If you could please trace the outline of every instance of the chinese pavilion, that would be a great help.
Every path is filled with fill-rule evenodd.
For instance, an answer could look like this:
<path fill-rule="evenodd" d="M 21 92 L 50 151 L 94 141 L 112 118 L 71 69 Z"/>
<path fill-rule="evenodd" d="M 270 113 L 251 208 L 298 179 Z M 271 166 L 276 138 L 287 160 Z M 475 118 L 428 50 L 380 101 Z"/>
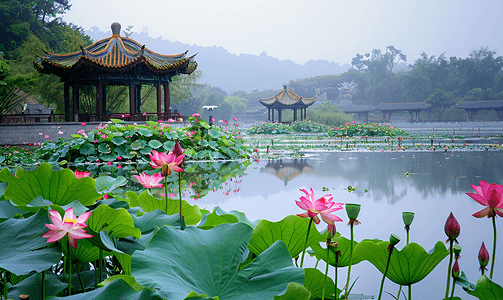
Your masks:
<path fill-rule="evenodd" d="M 274 110 L 276 109 L 278 113 L 278 122 L 282 123 L 282 110 L 287 109 L 293 109 L 293 122 L 297 121 L 297 109 L 300 109 L 300 119 L 302 120 L 306 119 L 306 111 L 308 106 L 312 105 L 315 101 L 315 97 L 311 98 L 307 98 L 301 97 L 289 90 L 288 90 L 286 85 L 284 85 L 283 90 L 276 94 L 270 97 L 266 98 L 259 98 L 260 103 L 268 108 L 268 121 L 274 122 Z"/>
<path fill-rule="evenodd" d="M 53 74 L 59 76 L 64 85 L 64 100 L 66 120 L 71 115 L 75 114 L 77 122 L 79 110 L 79 87 L 92 85 L 96 87 L 96 111 L 99 119 L 103 119 L 107 111 L 106 102 L 107 86 L 112 85 L 129 86 L 129 103 L 131 120 L 140 119 L 141 91 L 142 84 L 153 84 L 157 92 L 157 113 L 159 117 L 170 117 L 170 94 L 169 85 L 171 78 L 179 74 L 190 74 L 197 68 L 197 64 L 194 60 L 194 55 L 186 57 L 187 52 L 176 55 L 161 55 L 148 49 L 131 39 L 120 36 L 121 25 L 116 22 L 111 25 L 112 31 L 112 36 L 101 40 L 76 52 L 65 54 L 55 54 L 44 51 L 45 56 L 38 56 L 38 61 L 33 63 L 39 72 L 46 74 Z M 70 87 L 73 91 L 70 102 Z M 164 112 L 162 112 L 162 102 L 164 102 Z M 162 99 L 162 87 L 165 91 Z"/>

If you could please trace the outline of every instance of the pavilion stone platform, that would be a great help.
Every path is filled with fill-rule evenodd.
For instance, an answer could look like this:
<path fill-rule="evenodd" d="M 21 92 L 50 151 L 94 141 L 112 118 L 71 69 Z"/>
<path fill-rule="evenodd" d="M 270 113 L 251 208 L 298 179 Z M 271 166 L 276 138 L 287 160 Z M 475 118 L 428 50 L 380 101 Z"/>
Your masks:
<path fill-rule="evenodd" d="M 24 145 L 28 146 L 37 143 L 42 143 L 50 140 L 55 141 L 61 138 L 72 138 L 71 136 L 84 128 L 86 131 L 95 129 L 101 122 L 90 122 L 86 123 L 86 126 L 82 126 L 82 123 L 72 122 L 56 122 L 52 123 L 48 122 L 41 122 L 39 123 L 27 123 L 5 124 L 0 124 L 0 146 L 20 146 Z M 185 126 L 185 123 L 170 123 L 169 125 L 175 128 Z M 120 124 L 132 124 L 136 123 L 141 124 L 140 122 L 124 122 Z M 50 137 L 45 138 L 46 134 Z"/>

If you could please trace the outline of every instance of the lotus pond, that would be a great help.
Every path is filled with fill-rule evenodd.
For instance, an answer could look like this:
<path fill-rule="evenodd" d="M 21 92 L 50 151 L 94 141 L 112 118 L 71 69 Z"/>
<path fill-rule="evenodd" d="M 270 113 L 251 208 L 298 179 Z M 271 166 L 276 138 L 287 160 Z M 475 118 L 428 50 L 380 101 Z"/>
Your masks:
<path fill-rule="evenodd" d="M 27 295 L 32 299 L 42 299 L 42 293 L 49 299 L 108 299 L 116 297 L 131 299 L 285 299 L 334 299 L 334 279 L 337 275 L 338 300 L 347 293 L 349 299 L 378 298 L 383 273 L 387 273 L 381 299 L 396 299 L 400 283 L 404 285 L 400 299 L 443 299 L 450 271 L 449 246 L 456 239 L 462 247 L 461 257 L 457 261 L 462 272 L 455 285 L 455 299 L 499 299 L 502 294 L 503 270 L 486 266 L 493 274 L 481 277 L 477 257 L 483 241 L 493 258 L 493 229 L 490 218 L 474 218 L 472 214 L 484 208 L 464 193 L 475 193 L 470 184 L 479 185 L 479 180 L 502 183 L 501 148 L 499 139 L 466 139 L 462 137 L 415 137 L 410 140 L 397 136 L 327 138 L 319 135 L 281 137 L 259 136 L 238 137 L 238 131 L 212 127 L 197 120 L 190 126 L 177 131 L 155 123 L 136 127 L 117 125 L 76 136 L 74 140 L 47 143 L 31 154 L 21 151 L 4 159 L 29 166 L 29 172 L 11 165 L 0 172 L 0 236 L 11 242 L 0 245 L 0 265 L 3 296 L 11 298 Z M 335 205 L 330 213 L 342 218 L 327 250 L 326 224 L 322 221 L 316 227 L 310 219 L 294 216 L 304 212 L 296 202 L 313 188 L 313 201 L 331 193 L 333 202 L 362 205 L 359 217 L 352 217 L 354 226 L 346 226 L 349 220 L 342 206 Z M 181 141 L 187 158 L 206 161 L 181 164 L 186 171 L 177 173 L 172 159 L 166 156 L 164 166 L 149 155 L 155 151 L 171 151 L 176 139 Z M 148 177 L 160 172 L 167 175 L 162 188 L 143 188 L 131 175 L 142 172 Z M 444 227 L 451 211 L 460 224 L 460 236 L 447 238 Z M 402 212 L 415 212 L 408 246 Z M 79 178 L 66 167 L 88 169 L 91 177 Z M 401 239 L 393 252 L 387 250 L 390 233 Z M 320 201 L 325 203 L 319 215 L 326 220 L 323 211 L 333 206 L 329 196 Z M 209 161 L 215 158 L 234 158 L 238 156 L 253 157 L 247 160 Z M 349 291 L 345 290 L 348 265 L 352 267 Z M 503 254 L 503 243 L 497 243 L 496 260 Z M 325 279 L 325 260 L 330 261 L 329 278 Z M 391 259 L 389 271 L 385 271 L 389 252 Z M 358 244 L 351 249 L 351 235 Z M 303 250 L 307 246 L 309 250 L 304 262 Z M 495 219 L 497 228 L 501 229 L 501 220 Z M 503 191 L 496 189 L 500 202 Z M 456 230 L 449 220 L 449 230 Z M 40 164 L 44 158 L 51 164 Z M 336 263 L 336 250 L 341 250 Z"/>

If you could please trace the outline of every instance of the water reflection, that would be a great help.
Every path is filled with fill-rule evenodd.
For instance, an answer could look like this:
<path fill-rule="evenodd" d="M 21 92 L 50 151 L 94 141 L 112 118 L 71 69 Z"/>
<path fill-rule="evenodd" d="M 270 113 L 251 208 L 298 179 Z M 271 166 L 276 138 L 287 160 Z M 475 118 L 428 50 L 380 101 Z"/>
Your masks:
<path fill-rule="evenodd" d="M 242 178 L 240 193 L 225 196 L 220 193 L 210 193 L 196 203 L 202 207 L 211 208 L 218 205 L 227 211 L 236 210 L 244 212 L 250 220 L 265 219 L 276 222 L 287 216 L 303 212 L 294 204 L 303 194 L 298 190 L 312 187 L 317 197 L 331 192 L 336 202 L 362 204 L 359 220 L 363 223 L 355 228 L 355 240 L 377 238 L 387 240 L 390 233 L 395 233 L 405 241 L 405 234 L 401 215 L 404 210 L 417 213 L 411 228 L 411 242 L 417 242 L 427 250 L 431 249 L 437 241 L 445 241 L 446 237 L 443 228 L 447 217 L 451 211 L 461 224 L 461 233 L 458 239 L 463 248 L 461 268 L 472 282 L 476 282 L 479 277 L 477 255 L 482 241 L 492 249 L 492 227 L 489 218 L 479 219 L 472 217 L 473 213 L 480 210 L 482 206 L 464 194 L 473 190 L 469 184 L 478 184 L 479 180 L 503 184 L 502 153 L 486 151 L 482 152 L 353 152 L 319 153 L 297 161 L 297 166 L 301 162 L 306 167 L 286 172 L 286 165 L 294 168 L 295 160 L 269 161 L 263 160 L 249 166 Z M 445 289 L 448 260 L 444 260 L 430 275 L 412 289 L 414 299 L 442 299 Z M 354 266 L 354 276 L 360 276 L 354 290 L 360 293 L 377 295 L 381 275 L 368 261 Z M 503 243 L 499 243 L 497 248 L 497 265 L 503 261 Z M 503 269 L 496 269 L 494 276 L 495 282 L 503 283 Z M 338 222 L 337 229 L 343 236 L 349 236 L 349 228 Z M 398 287 L 387 281 L 384 289 L 395 295 Z M 503 232 L 503 221 L 497 219 L 498 231 Z M 469 297 L 460 290 L 455 293 L 464 299 Z M 336 214 L 347 221 L 347 217 L 342 210 Z M 314 267 L 315 260 L 306 261 L 307 267 Z M 348 184 L 358 189 L 348 194 Z M 341 270 L 338 278 L 345 278 L 345 271 Z M 402 243 L 396 246 L 400 249 L 406 244 Z M 322 222 L 317 229 L 324 230 Z M 324 263 L 320 265 L 324 272 Z M 383 299 L 392 299 L 390 295 Z"/>
<path fill-rule="evenodd" d="M 262 173 L 267 173 L 272 174 L 277 177 L 283 181 L 285 186 L 287 185 L 288 181 L 302 174 L 316 174 L 316 170 L 309 164 L 305 158 L 301 159 L 291 159 L 285 160 L 281 159 L 275 160 L 268 160 L 266 166 L 259 171 Z"/>

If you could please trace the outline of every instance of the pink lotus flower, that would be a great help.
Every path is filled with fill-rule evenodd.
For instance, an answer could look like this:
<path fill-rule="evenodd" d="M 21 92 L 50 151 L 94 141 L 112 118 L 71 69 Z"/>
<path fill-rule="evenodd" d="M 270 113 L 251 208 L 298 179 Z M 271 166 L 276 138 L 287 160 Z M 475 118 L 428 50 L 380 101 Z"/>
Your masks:
<path fill-rule="evenodd" d="M 191 116 L 194 117 L 199 117 L 202 116 L 198 113 L 195 113 Z"/>
<path fill-rule="evenodd" d="M 85 223 L 91 214 L 91 212 L 87 212 L 83 214 L 77 218 L 73 212 L 73 208 L 68 208 L 65 212 L 63 220 L 57 210 L 50 210 L 50 217 L 53 224 L 45 224 L 46 227 L 50 229 L 50 230 L 41 236 L 45 238 L 48 238 L 47 243 L 51 243 L 57 241 L 61 239 L 68 233 L 68 240 L 73 249 L 77 248 L 77 239 L 90 238 L 94 236 L 86 233 L 84 228 L 88 226 Z"/>
<path fill-rule="evenodd" d="M 225 118 L 224 123 L 226 125 L 228 125 L 229 124 L 227 120 Z"/>
<path fill-rule="evenodd" d="M 168 169 L 168 176 L 172 171 L 179 172 L 185 171 L 178 166 L 183 162 L 184 154 L 176 156 L 172 153 L 167 154 L 164 152 L 157 152 L 156 150 L 152 150 L 152 154 L 149 154 L 151 162 L 150 163 L 152 168 L 161 168 L 166 165 Z"/>
<path fill-rule="evenodd" d="M 76 170 L 74 173 L 77 178 L 78 179 L 86 177 L 89 177 L 91 173 L 89 172 L 84 171 L 80 171 Z"/>
<path fill-rule="evenodd" d="M 300 197 L 300 201 L 296 201 L 296 204 L 302 209 L 306 210 L 306 212 L 296 215 L 298 216 L 308 218 L 313 218 L 316 224 L 321 223 L 317 215 L 320 214 L 322 218 L 326 223 L 330 225 L 334 225 L 334 222 L 342 222 L 343 220 L 337 216 L 330 213 L 342 209 L 342 203 L 336 203 L 332 202 L 333 198 L 330 194 L 324 196 L 316 200 L 314 194 L 312 187 L 309 194 L 305 189 L 299 190 L 305 193 L 307 197 Z"/>
<path fill-rule="evenodd" d="M 212 118 L 213 123 L 215 120 L 215 118 Z"/>
<path fill-rule="evenodd" d="M 237 121 L 237 118 L 235 117 L 232 118 L 234 119 L 232 120 Z"/>
<path fill-rule="evenodd" d="M 141 115 L 146 116 L 146 113 L 145 112 Z"/>
<path fill-rule="evenodd" d="M 160 184 L 160 181 L 165 178 L 160 174 L 159 173 L 155 173 L 151 176 L 145 173 L 143 173 L 139 175 L 133 175 L 142 185 L 143 187 L 148 188 L 155 188 L 159 187 L 159 188 L 163 186 L 163 184 Z"/>
<path fill-rule="evenodd" d="M 82 126 L 86 126 L 86 123 L 84 122 L 81 123 Z"/>
<path fill-rule="evenodd" d="M 471 185 L 476 192 L 477 193 L 465 193 L 470 197 L 482 205 L 487 207 L 473 214 L 474 217 L 481 218 L 487 216 L 488 218 L 492 217 L 496 214 L 503 218 L 503 186 L 495 183 L 491 184 L 482 180 L 478 182 L 481 186 Z"/>
<path fill-rule="evenodd" d="M 45 135 L 45 138 L 49 138 L 49 135 Z"/>
<path fill-rule="evenodd" d="M 482 242 L 482 244 L 478 254 L 478 258 L 481 270 L 488 270 L 485 268 L 488 264 L 489 260 L 489 254 L 485 246 L 484 242 Z"/>

